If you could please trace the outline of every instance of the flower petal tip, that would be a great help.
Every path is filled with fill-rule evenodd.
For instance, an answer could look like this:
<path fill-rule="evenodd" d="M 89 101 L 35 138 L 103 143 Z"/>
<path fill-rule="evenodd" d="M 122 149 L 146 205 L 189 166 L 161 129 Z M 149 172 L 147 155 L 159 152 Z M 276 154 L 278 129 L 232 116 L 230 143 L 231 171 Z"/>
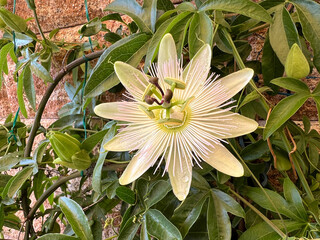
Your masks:
<path fill-rule="evenodd" d="M 236 169 L 232 175 L 234 177 L 242 177 L 244 174 L 244 169 L 242 165 L 241 164 L 241 168 L 240 166 Z"/>
<path fill-rule="evenodd" d="M 188 191 L 187 193 L 183 191 L 179 192 L 174 192 L 175 196 L 177 197 L 179 201 L 184 201 L 188 194 Z"/>

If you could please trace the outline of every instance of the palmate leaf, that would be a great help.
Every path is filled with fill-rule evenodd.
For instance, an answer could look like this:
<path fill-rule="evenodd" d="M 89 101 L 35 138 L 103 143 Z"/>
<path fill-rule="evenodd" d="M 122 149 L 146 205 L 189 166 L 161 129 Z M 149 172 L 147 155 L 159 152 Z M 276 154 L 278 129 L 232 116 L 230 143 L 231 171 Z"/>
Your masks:
<path fill-rule="evenodd" d="M 231 239 L 231 234 L 232 230 L 230 220 L 228 215 L 228 211 L 234 215 L 245 218 L 245 213 L 240 204 L 234 200 L 231 196 L 221 191 L 216 189 L 212 189 L 209 197 L 209 201 L 207 213 L 207 226 L 209 239 L 212 240 L 218 239 L 225 240 Z"/>
<path fill-rule="evenodd" d="M 283 215 L 293 220 L 303 222 L 307 222 L 307 215 L 305 210 L 302 204 L 302 200 L 299 194 L 293 185 L 289 181 L 291 180 L 285 180 L 284 189 L 286 200 L 279 194 L 275 192 L 268 189 L 263 190 L 257 187 L 243 187 L 241 190 L 243 194 L 247 196 L 259 205 L 264 208 L 273 212 L 278 212 Z M 264 190 L 268 194 L 269 198 L 266 197 Z M 271 203 L 270 200 L 271 200 L 274 204 Z"/>

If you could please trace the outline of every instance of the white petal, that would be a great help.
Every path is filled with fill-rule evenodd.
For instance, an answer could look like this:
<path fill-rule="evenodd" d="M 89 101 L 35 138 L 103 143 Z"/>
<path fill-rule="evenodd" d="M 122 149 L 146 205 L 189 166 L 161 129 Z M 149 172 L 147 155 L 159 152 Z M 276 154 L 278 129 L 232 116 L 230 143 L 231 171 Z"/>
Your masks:
<path fill-rule="evenodd" d="M 145 74 L 128 64 L 123 62 L 118 61 L 114 63 L 114 68 L 116 73 L 119 79 L 124 86 L 131 94 L 135 99 L 140 100 L 148 84 L 147 80 L 148 78 Z"/>
<path fill-rule="evenodd" d="M 138 178 L 144 173 L 152 166 L 154 159 L 149 158 L 147 153 L 142 151 L 139 151 L 132 159 L 119 179 L 119 183 L 122 185 L 126 185 L 129 184 L 134 181 Z M 152 150 L 151 148 L 150 151 Z"/>
<path fill-rule="evenodd" d="M 162 39 L 160 43 L 158 59 L 158 65 L 161 69 L 163 65 L 164 65 L 170 61 L 174 61 L 174 63 L 177 61 L 177 52 L 176 45 L 171 34 L 169 33 L 167 33 Z M 175 68 L 176 66 L 176 64 L 174 64 L 170 65 Z M 169 76 L 164 76 L 167 77 Z"/>
<path fill-rule="evenodd" d="M 166 161 L 170 161 L 168 169 L 169 176 L 170 180 L 173 190 L 173 192 L 177 198 L 181 201 L 183 201 L 187 196 L 189 192 L 192 179 L 191 159 L 186 156 L 184 158 L 182 154 L 178 155 L 178 149 L 171 154 L 171 159 L 166 159 Z M 180 163 L 182 163 L 182 167 L 181 165 Z M 168 156 L 169 154 L 165 155 Z"/>
<path fill-rule="evenodd" d="M 231 98 L 246 86 L 252 78 L 254 73 L 253 69 L 248 68 L 244 68 L 246 69 L 243 69 L 228 75 L 218 80 L 217 82 L 220 82 L 225 92 L 225 98 L 219 103 L 221 104 L 227 100 Z"/>
<path fill-rule="evenodd" d="M 138 104 L 135 102 L 112 102 L 108 103 L 104 103 L 97 106 L 94 109 L 95 114 L 99 116 L 104 118 L 117 120 L 131 122 L 135 122 L 139 123 L 146 122 L 148 121 L 148 117 L 140 110 L 139 111 Z"/>
<path fill-rule="evenodd" d="M 200 115 L 193 117 L 196 125 L 198 122 L 199 127 L 203 128 L 215 136 L 221 139 L 238 137 L 252 132 L 256 130 L 258 126 L 257 122 L 251 119 L 229 111 L 224 112 L 216 111 L 217 113 L 216 115 L 214 111 L 208 114 Z"/>
<path fill-rule="evenodd" d="M 164 151 L 166 140 L 167 135 L 164 133 L 159 131 L 155 131 L 150 133 L 149 142 L 145 144 L 143 148 L 137 152 L 137 153 L 131 160 L 129 164 L 119 179 L 120 185 L 125 185 L 130 183 L 134 181 L 138 178 L 153 165 Z"/>
<path fill-rule="evenodd" d="M 131 127 L 127 127 L 125 130 L 120 132 L 103 146 L 106 151 L 118 151 L 120 152 L 125 151 L 129 151 L 138 149 L 141 144 L 142 143 L 133 142 L 132 139 L 127 137 L 128 133 L 136 135 L 138 137 L 140 133 L 141 132 L 135 129 L 128 129 Z"/>
<path fill-rule="evenodd" d="M 186 67 L 183 72 L 183 79 L 187 84 L 187 86 L 184 93 L 184 97 L 189 97 L 194 95 L 198 90 L 200 88 L 203 86 L 207 78 L 210 69 L 211 61 L 211 49 L 210 45 L 206 44 L 199 49 L 199 50 Z"/>
<path fill-rule="evenodd" d="M 203 160 L 216 169 L 221 172 L 231 176 L 238 177 L 243 176 L 244 172 L 243 166 L 222 144 L 214 144 L 214 147 L 213 152 L 208 154 L 208 156 L 204 157 L 203 156 Z"/>

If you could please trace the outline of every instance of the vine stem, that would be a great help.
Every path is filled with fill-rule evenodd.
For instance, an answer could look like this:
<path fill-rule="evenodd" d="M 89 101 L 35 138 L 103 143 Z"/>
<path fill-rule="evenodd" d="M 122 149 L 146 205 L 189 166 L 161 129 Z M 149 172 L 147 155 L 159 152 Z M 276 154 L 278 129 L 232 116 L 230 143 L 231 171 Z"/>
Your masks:
<path fill-rule="evenodd" d="M 31 130 L 25 149 L 24 153 L 24 157 L 30 157 L 31 152 L 35 137 L 40 126 L 40 122 L 46 105 L 49 99 L 55 88 L 62 79 L 67 74 L 74 68 L 82 64 L 86 61 L 95 59 L 101 56 L 104 50 L 100 50 L 102 51 L 97 51 L 89 54 L 75 60 L 63 68 L 55 77 L 53 81 L 46 91 L 40 102 Z M 23 191 L 21 196 L 24 215 L 30 216 L 30 213 L 35 213 L 38 207 L 33 207 L 29 212 L 29 205 L 27 204 L 28 196 L 28 191 Z M 25 231 L 25 235 L 24 240 L 28 240 L 30 231 L 33 229 L 32 224 L 32 219 L 29 219 L 26 223 Z"/>
<path fill-rule="evenodd" d="M 38 209 L 43 203 L 54 191 L 67 182 L 72 179 L 76 178 L 81 177 L 81 172 L 79 171 L 66 176 L 62 177 L 59 179 L 48 188 L 39 198 L 32 208 L 27 216 L 27 221 L 29 221 L 33 220 L 35 214 Z M 111 165 L 104 166 L 102 170 L 102 171 L 106 171 L 123 169 L 128 164 L 109 164 Z M 88 175 L 92 174 L 92 170 L 85 170 L 83 174 Z"/>
<path fill-rule="evenodd" d="M 36 8 L 34 8 L 33 11 L 33 13 L 37 26 L 41 36 L 43 39 L 46 44 L 47 42 L 47 40 L 44 34 L 40 25 L 38 17 L 36 12 Z"/>
<path fill-rule="evenodd" d="M 296 153 L 292 153 L 291 157 L 297 173 L 303 187 L 308 197 L 311 201 L 314 201 L 315 199 L 307 181 L 301 169 L 296 157 Z M 281 138 L 283 142 L 285 145 L 287 152 L 290 153 L 292 149 L 291 145 L 284 131 L 284 129 L 281 133 Z"/>
<path fill-rule="evenodd" d="M 86 59 L 91 60 L 95 59 L 101 56 L 104 51 L 102 50 L 100 51 L 96 51 L 96 52 L 85 55 L 85 58 L 82 57 L 75 60 L 66 66 L 58 73 L 54 79 L 53 83 L 48 87 L 39 105 L 31 130 L 25 150 L 24 155 L 25 157 L 29 157 L 31 153 L 32 149 L 32 146 L 38 130 L 40 126 L 40 121 L 46 105 L 50 97 L 58 83 L 62 80 L 65 75 L 69 73 L 72 69 L 84 63 L 85 63 Z"/>

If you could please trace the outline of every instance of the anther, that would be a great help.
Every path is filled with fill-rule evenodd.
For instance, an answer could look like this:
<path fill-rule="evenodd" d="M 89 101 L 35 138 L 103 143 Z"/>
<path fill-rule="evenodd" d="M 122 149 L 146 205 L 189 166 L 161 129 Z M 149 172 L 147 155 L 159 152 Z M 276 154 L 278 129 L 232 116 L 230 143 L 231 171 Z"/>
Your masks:
<path fill-rule="evenodd" d="M 169 89 L 167 89 L 165 95 L 164 96 L 164 100 L 166 103 L 170 103 L 171 100 L 173 96 L 173 92 Z"/>
<path fill-rule="evenodd" d="M 164 81 L 171 86 L 175 84 L 175 88 L 180 89 L 185 89 L 186 85 L 187 84 L 179 79 L 178 79 L 167 77 L 163 79 L 165 80 Z"/>
<path fill-rule="evenodd" d="M 157 99 L 152 97 L 148 95 L 146 95 L 144 100 L 145 100 L 146 103 L 150 105 L 151 105 L 155 102 L 159 105 L 160 105 L 164 102 L 163 101 L 159 102 Z"/>
<path fill-rule="evenodd" d="M 164 96 L 164 93 L 162 89 L 159 84 L 158 80 L 160 80 L 156 77 L 151 77 L 148 81 L 152 84 L 158 88 L 161 93 L 162 96 Z"/>

